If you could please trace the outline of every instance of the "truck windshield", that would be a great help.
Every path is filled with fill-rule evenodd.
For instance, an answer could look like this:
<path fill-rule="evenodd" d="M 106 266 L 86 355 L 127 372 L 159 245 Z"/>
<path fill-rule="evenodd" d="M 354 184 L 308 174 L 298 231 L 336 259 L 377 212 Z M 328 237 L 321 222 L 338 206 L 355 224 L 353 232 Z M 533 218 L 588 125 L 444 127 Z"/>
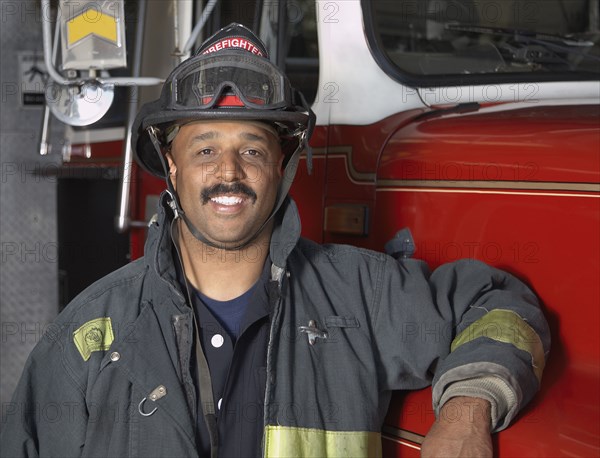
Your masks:
<path fill-rule="evenodd" d="M 456 82 L 490 82 L 599 79 L 600 75 L 600 20 L 598 0 L 422 0 L 365 1 L 363 5 L 367 34 L 375 56 L 388 72 L 396 72 L 399 79 L 415 85 L 438 85 Z"/>

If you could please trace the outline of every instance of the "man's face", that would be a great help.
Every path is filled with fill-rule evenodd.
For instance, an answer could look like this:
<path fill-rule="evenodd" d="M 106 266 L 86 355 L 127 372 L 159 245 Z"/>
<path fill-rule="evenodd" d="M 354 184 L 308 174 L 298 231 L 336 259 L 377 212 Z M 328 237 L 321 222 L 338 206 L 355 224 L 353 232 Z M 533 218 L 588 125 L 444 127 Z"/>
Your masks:
<path fill-rule="evenodd" d="M 278 139 L 267 127 L 255 122 L 204 121 L 184 125 L 174 139 L 171 152 L 168 156 L 171 178 L 179 196 L 182 209 L 193 224 L 208 240 L 220 246 L 238 246 L 252 237 L 271 213 L 275 203 L 278 186 L 282 177 L 281 167 L 283 159 Z"/>

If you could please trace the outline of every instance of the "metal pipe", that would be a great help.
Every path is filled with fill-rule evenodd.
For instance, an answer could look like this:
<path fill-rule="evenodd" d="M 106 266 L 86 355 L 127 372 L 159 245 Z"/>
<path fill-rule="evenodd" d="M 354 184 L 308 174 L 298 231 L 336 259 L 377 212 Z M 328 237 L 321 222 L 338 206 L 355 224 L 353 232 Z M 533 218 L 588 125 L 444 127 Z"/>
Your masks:
<path fill-rule="evenodd" d="M 173 12 L 174 34 L 174 54 L 178 56 L 181 52 L 179 48 L 179 15 L 178 0 L 173 0 Z"/>
<path fill-rule="evenodd" d="M 99 78 L 95 79 L 102 84 L 112 84 L 116 86 L 151 86 L 163 84 L 165 80 L 161 78 L 151 77 L 135 77 L 131 78 L 127 77 L 113 77 L 111 78 Z M 84 79 L 80 79 L 79 84 L 82 84 L 86 82 Z"/>
<path fill-rule="evenodd" d="M 50 109 L 47 103 L 45 103 L 44 110 L 40 132 L 40 139 L 38 143 L 40 147 L 39 154 L 42 155 L 46 155 L 50 153 L 50 146 L 48 142 L 48 137 L 51 115 Z M 53 43 L 52 56 L 52 61 L 55 62 L 57 57 L 58 49 L 58 40 L 60 23 L 57 20 L 55 28 L 55 34 Z"/>
<path fill-rule="evenodd" d="M 285 59 L 287 50 L 285 49 L 284 45 L 286 41 L 285 38 L 286 38 L 285 34 L 286 30 L 282 25 L 286 23 L 287 5 L 287 0 L 279 0 L 278 7 L 278 19 L 277 44 L 276 65 L 280 68 L 282 72 L 285 72 Z"/>
<path fill-rule="evenodd" d="M 84 78 L 72 79 L 65 79 L 56 69 L 53 62 L 50 49 L 52 41 L 52 33 L 50 25 L 50 21 L 44 18 L 42 22 L 44 58 L 47 71 L 53 81 L 60 85 L 82 85 L 88 81 Z M 116 86 L 125 86 L 129 85 L 142 86 L 149 86 L 161 84 L 165 81 L 161 78 L 151 77 L 116 77 L 112 78 L 98 78 L 95 80 L 102 84 L 112 84 Z M 51 11 L 50 6 L 50 0 L 41 0 L 42 11 Z"/>
<path fill-rule="evenodd" d="M 590 0 L 589 5 L 589 32 L 598 32 L 599 28 L 600 16 L 600 6 L 596 0 Z"/>
<path fill-rule="evenodd" d="M 126 135 L 123 147 L 124 152 L 123 157 L 123 162 L 122 175 L 119 192 L 118 214 L 115 218 L 115 227 L 118 232 L 122 233 L 128 230 L 132 224 L 129 214 L 130 210 L 130 184 L 132 180 L 133 153 L 131 144 L 132 130 L 132 126 L 138 109 L 139 99 L 138 91 L 134 86 L 129 89 L 131 97 L 128 111 L 126 131 Z M 138 18 L 135 40 L 134 55 L 132 61 L 132 76 L 138 76 L 141 70 L 142 52 L 147 4 L 146 0 L 138 0 Z"/>
<path fill-rule="evenodd" d="M 263 9 L 263 2 L 261 1 L 257 1 L 256 3 L 254 19 L 253 20 L 253 30 L 257 31 L 260 30 L 260 26 L 262 17 Z"/>
<path fill-rule="evenodd" d="M 212 12 L 218 0 L 209 0 L 209 1 L 201 14 L 201 18 L 200 19 L 194 28 L 191 34 L 182 51 L 182 55 L 187 55 L 191 50 L 204 26 Z"/>
<path fill-rule="evenodd" d="M 50 20 L 44 17 L 42 21 L 43 33 L 43 42 L 44 58 L 47 71 L 51 78 L 58 84 L 67 85 L 72 84 L 70 81 L 62 77 L 56 70 L 52 61 L 51 51 L 52 35 L 50 24 Z M 50 12 L 50 0 L 41 0 L 42 12 Z M 57 29 L 59 21 L 57 16 Z"/>
<path fill-rule="evenodd" d="M 49 106 L 45 103 L 41 127 L 39 146 L 40 147 L 39 152 L 40 155 L 44 156 L 50 153 L 51 148 L 48 139 L 48 134 L 50 122 L 50 110 Z"/>

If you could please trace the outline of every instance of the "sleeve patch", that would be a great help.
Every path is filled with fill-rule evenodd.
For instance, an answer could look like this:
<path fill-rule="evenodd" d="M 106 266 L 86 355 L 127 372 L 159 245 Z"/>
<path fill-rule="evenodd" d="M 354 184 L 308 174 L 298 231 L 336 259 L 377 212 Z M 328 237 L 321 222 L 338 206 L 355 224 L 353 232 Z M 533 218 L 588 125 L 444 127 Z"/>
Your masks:
<path fill-rule="evenodd" d="M 110 317 L 102 317 L 87 322 L 77 329 L 74 333 L 74 342 L 84 361 L 88 360 L 92 352 L 97 351 L 107 351 L 114 340 L 114 336 Z"/>

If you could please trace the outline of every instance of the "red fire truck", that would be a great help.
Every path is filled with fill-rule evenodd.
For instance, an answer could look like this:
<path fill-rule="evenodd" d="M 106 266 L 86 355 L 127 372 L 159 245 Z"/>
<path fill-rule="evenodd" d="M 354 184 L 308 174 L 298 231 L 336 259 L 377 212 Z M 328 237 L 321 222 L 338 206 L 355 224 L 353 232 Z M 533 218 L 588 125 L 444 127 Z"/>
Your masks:
<path fill-rule="evenodd" d="M 258 29 L 276 63 L 287 71 L 293 83 L 311 99 L 318 123 L 311 143 L 314 151 L 311 175 L 302 160 L 292 192 L 302 215 L 303 235 L 319 242 L 347 243 L 381 251 L 401 228 L 410 228 L 414 242 L 414 256 L 426 260 L 432 267 L 461 258 L 476 258 L 511 272 L 529 284 L 540 297 L 552 329 L 553 348 L 542 381 L 541 392 L 511 427 L 493 437 L 497 456 L 600 456 L 600 149 L 600 6 L 595 0 L 402 0 L 386 1 L 273 0 L 261 2 L 218 2 L 203 34 L 235 20 Z M 146 223 L 165 184 L 130 164 L 131 153 L 126 151 L 124 162 L 120 152 L 127 137 L 97 134 L 98 142 L 83 141 L 80 131 L 73 130 L 68 166 L 77 167 L 100 163 L 124 167 L 118 226 L 130 235 L 132 259 L 142 255 Z M 395 394 L 383 431 L 385 456 L 418 456 L 420 443 L 434 419 L 430 390 Z M 165 2 L 149 2 L 146 30 L 165 22 L 165 17 L 185 17 Z M 146 67 L 164 77 L 177 57 L 165 57 L 160 65 Z M 198 11 L 208 14 L 212 1 Z"/>

